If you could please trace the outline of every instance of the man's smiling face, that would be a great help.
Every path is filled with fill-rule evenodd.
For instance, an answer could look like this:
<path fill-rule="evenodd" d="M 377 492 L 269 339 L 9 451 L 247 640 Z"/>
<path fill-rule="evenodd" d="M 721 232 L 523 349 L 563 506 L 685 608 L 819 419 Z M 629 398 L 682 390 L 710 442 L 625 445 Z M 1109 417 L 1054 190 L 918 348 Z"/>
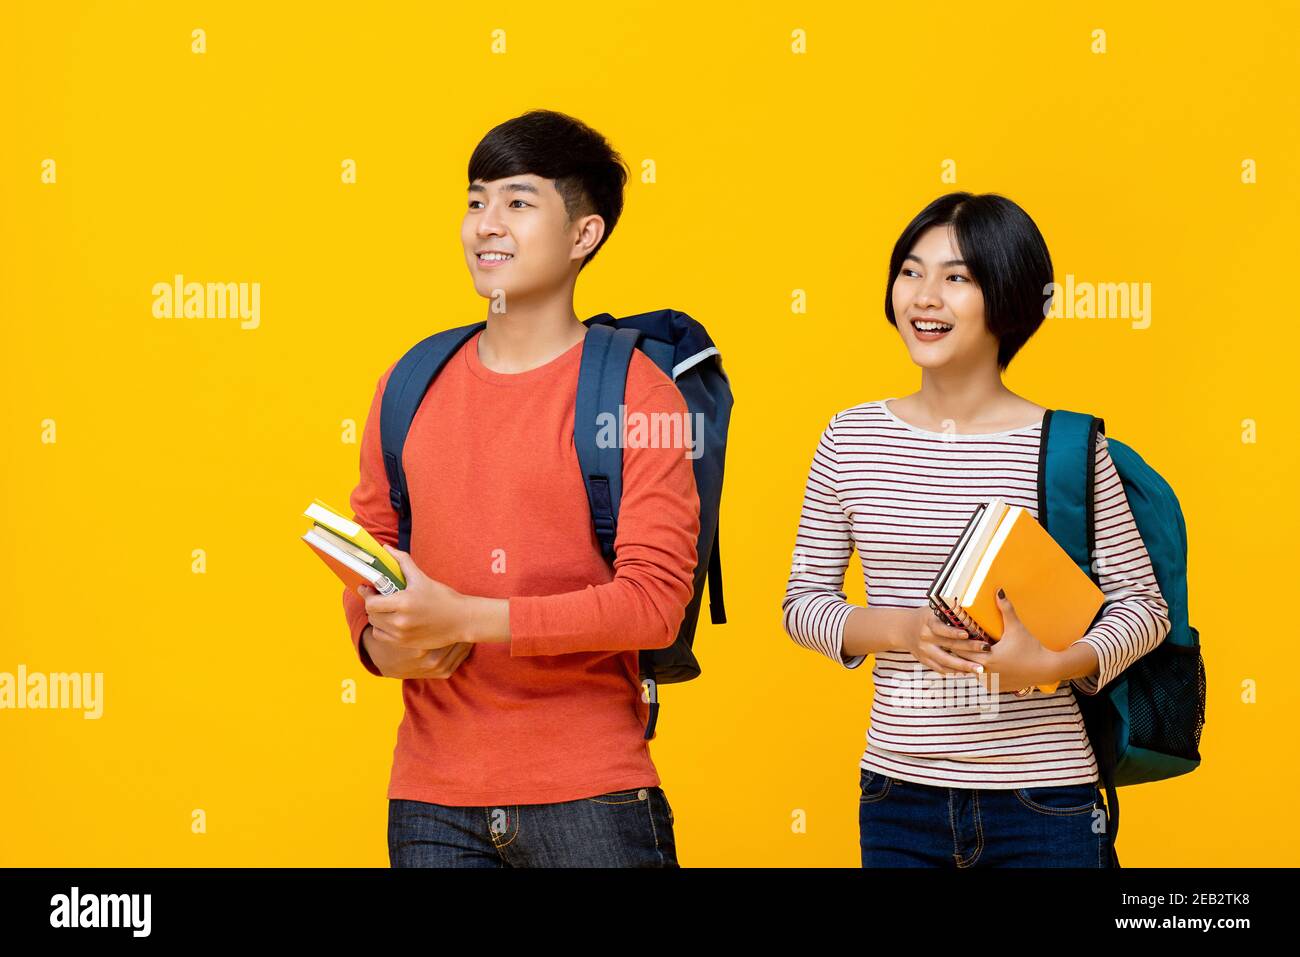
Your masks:
<path fill-rule="evenodd" d="M 478 294 L 490 299 L 500 290 L 504 292 L 507 310 L 511 299 L 522 299 L 556 289 L 576 273 L 584 257 L 594 248 L 603 233 L 603 222 L 598 215 L 576 216 L 572 221 L 554 181 L 528 173 L 491 181 L 475 180 L 468 187 L 468 203 L 462 226 L 462 241 L 468 266 Z"/>

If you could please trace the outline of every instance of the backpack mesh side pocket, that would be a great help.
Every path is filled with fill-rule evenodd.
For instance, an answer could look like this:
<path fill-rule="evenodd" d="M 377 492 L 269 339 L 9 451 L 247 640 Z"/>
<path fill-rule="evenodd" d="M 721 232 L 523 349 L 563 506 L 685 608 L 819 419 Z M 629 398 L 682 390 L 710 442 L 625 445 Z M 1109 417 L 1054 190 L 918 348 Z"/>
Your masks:
<path fill-rule="evenodd" d="M 1203 660 L 1196 630 L 1192 629 L 1193 639 L 1192 645 L 1179 645 L 1165 641 L 1135 662 L 1126 674 L 1129 685 L 1129 738 L 1130 744 L 1162 754 L 1199 761 L 1199 744 L 1205 720 L 1206 680 Z"/>

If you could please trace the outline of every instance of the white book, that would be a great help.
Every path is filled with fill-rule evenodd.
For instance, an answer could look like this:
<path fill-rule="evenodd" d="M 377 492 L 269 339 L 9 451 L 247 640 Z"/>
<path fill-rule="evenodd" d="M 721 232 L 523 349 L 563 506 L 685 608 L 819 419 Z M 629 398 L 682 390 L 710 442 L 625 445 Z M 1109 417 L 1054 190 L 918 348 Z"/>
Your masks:
<path fill-rule="evenodd" d="M 314 528 L 303 535 L 303 540 L 313 547 L 354 571 L 371 584 L 380 594 L 389 595 L 402 589 L 383 572 L 377 569 L 371 564 L 346 551 L 326 538 L 321 529 Z"/>

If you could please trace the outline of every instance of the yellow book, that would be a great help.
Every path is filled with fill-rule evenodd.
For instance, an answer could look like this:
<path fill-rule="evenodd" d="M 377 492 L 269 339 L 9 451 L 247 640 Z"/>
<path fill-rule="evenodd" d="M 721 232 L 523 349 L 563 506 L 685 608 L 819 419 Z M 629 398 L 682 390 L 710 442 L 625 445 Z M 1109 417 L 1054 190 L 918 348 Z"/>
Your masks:
<path fill-rule="evenodd" d="M 304 514 L 321 526 L 372 556 L 390 578 L 405 589 L 406 583 L 397 562 L 385 548 L 363 527 L 338 513 L 319 499 L 315 499 L 312 505 L 305 510 Z"/>
<path fill-rule="evenodd" d="M 1063 652 L 1086 633 L 1106 599 L 1103 592 L 1025 508 L 1014 505 L 1004 512 L 959 600 L 960 606 L 994 641 L 1002 636 L 1004 623 L 995 593 L 1002 588 L 1026 628 L 1047 648 Z M 1051 693 L 1059 686 L 1059 682 L 1039 687 L 1044 693 Z"/>

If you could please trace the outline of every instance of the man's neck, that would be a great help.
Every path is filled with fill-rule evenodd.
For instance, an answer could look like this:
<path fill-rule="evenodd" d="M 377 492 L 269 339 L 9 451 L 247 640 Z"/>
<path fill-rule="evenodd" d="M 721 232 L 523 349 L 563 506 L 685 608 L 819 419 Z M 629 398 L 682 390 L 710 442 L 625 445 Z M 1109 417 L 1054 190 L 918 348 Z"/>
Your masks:
<path fill-rule="evenodd" d="M 505 313 L 489 313 L 486 327 L 479 339 L 478 354 L 480 361 L 491 371 L 509 374 L 524 372 L 548 363 L 569 350 L 585 336 L 587 328 L 578 318 L 573 308 L 571 296 L 559 301 L 515 304 Z"/>

